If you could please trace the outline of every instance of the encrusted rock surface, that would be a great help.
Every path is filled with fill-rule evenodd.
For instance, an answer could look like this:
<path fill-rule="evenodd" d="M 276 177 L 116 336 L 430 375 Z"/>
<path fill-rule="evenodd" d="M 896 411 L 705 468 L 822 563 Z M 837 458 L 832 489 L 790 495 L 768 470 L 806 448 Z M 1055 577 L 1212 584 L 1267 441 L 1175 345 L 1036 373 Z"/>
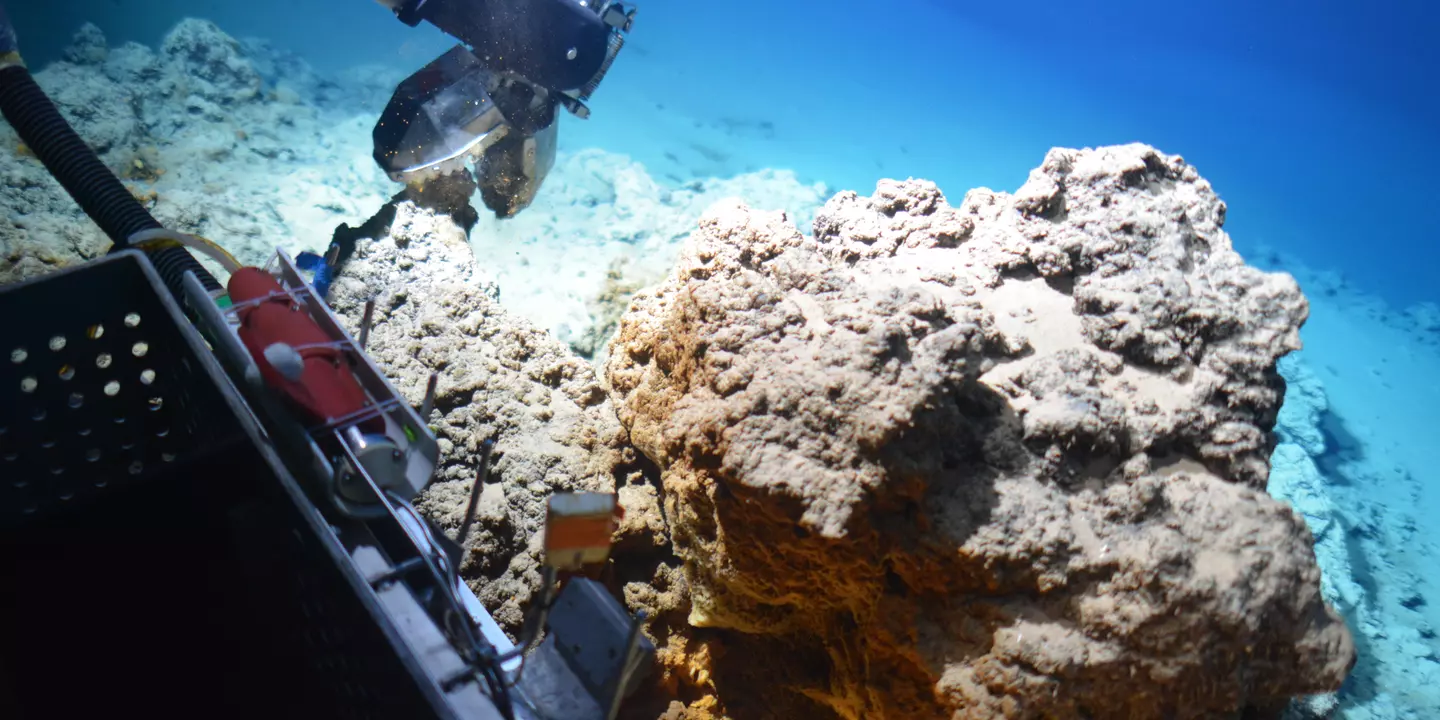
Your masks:
<path fill-rule="evenodd" d="M 819 213 L 810 239 L 782 216 L 731 204 L 707 213 L 669 280 L 637 296 L 622 323 L 606 369 L 616 406 L 633 442 L 662 469 L 664 508 L 684 573 L 662 564 L 655 583 L 627 586 L 627 599 L 653 609 L 668 682 L 698 708 L 739 718 L 1108 717 L 1262 717 L 1278 713 L 1292 695 L 1337 689 L 1356 657 L 1350 633 L 1323 600 L 1310 532 L 1292 510 L 1263 492 L 1283 384 L 1275 362 L 1296 347 L 1308 306 L 1291 277 L 1246 267 L 1222 229 L 1225 207 L 1192 166 L 1143 145 L 1053 152 L 1015 195 L 975 190 L 956 208 L 929 182 L 882 182 L 871 198 L 841 192 Z"/>
<path fill-rule="evenodd" d="M 591 367 L 546 332 L 509 313 L 496 302 L 494 285 L 481 272 L 460 228 L 451 219 L 406 202 L 399 205 L 387 237 L 358 240 L 355 255 L 332 287 L 331 302 L 353 333 L 357 331 L 367 297 L 377 300 L 367 351 L 407 400 L 419 407 L 431 372 L 439 373 L 435 406 L 429 420 L 439 440 L 442 462 L 433 484 L 417 499 L 417 508 L 453 533 L 462 521 L 485 439 L 496 441 L 489 486 L 483 489 L 477 523 L 467 544 L 472 551 L 461 571 L 484 604 L 509 631 L 518 629 L 524 607 L 539 584 L 538 545 L 548 497 L 555 491 L 614 491 L 617 480 L 637 475 L 634 450 L 628 446 L 609 401 Z M 640 490 L 624 487 L 622 497 L 637 503 Z M 631 522 L 644 522 L 639 511 Z"/>

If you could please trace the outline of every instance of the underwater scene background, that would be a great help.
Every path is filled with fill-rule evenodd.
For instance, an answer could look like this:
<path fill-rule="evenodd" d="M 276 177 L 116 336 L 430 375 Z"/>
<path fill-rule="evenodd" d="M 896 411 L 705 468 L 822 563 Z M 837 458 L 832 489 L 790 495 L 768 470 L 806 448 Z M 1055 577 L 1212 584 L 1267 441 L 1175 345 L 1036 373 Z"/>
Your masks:
<path fill-rule="evenodd" d="M 534 205 L 511 220 L 482 215 L 467 239 L 501 307 L 551 335 L 576 356 L 602 368 L 631 297 L 670 276 L 706 209 L 736 197 L 755 210 L 784 210 L 806 236 L 825 203 L 842 190 L 868 197 L 882 180 L 928 179 L 957 209 L 972 188 L 1017 194 L 1053 148 L 1094 148 L 1142 143 L 1192 166 L 1224 202 L 1222 225 L 1247 265 L 1293 275 L 1309 304 L 1299 349 L 1278 361 L 1287 383 L 1265 489 L 1300 513 L 1312 534 L 1323 596 L 1351 629 L 1358 659 L 1341 689 L 1291 706 L 1293 717 L 1440 718 L 1440 411 L 1440 245 L 1435 228 L 1440 166 L 1440 9 L 1422 2 L 1208 2 L 1173 8 L 1134 0 L 1008 4 L 905 0 L 888 3 L 788 1 L 751 5 L 653 0 L 642 5 L 630 40 L 592 102 L 593 118 L 561 120 L 559 159 Z M 404 27 L 381 5 L 363 0 L 208 1 L 56 0 L 8 5 L 30 67 L 79 131 L 166 224 L 215 239 L 246 262 L 261 262 L 272 249 L 323 251 L 337 225 L 364 221 L 398 189 L 371 160 L 371 128 L 397 82 L 454 44 L 432 27 Z M 104 252 L 106 243 L 5 127 L 0 155 L 6 223 L 0 223 L 0 281 L 21 279 Z M 517 601 L 477 591 L 503 623 Z M 820 704 L 836 717 L 865 717 L 864 707 Z"/>

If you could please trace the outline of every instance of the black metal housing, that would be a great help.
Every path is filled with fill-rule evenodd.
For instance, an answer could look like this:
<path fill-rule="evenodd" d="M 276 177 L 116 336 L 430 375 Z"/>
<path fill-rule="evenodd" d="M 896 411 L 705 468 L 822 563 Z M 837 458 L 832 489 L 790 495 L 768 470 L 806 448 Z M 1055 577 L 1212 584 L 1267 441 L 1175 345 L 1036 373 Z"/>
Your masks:
<path fill-rule="evenodd" d="M 611 29 L 596 11 L 579 0 L 429 0 L 418 2 L 411 1 L 401 11 L 401 19 L 411 23 L 422 19 L 467 44 L 488 67 L 521 75 L 531 82 L 553 91 L 574 91 L 580 89 L 595 76 L 606 60 Z"/>

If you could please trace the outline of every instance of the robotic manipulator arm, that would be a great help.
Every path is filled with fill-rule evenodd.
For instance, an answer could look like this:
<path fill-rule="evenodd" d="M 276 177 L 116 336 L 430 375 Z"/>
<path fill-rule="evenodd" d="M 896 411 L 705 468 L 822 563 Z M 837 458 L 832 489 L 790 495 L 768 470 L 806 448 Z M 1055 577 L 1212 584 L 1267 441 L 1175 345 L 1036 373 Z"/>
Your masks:
<path fill-rule="evenodd" d="M 634 22 L 635 9 L 621 0 L 378 0 L 410 27 L 425 21 L 462 42 L 399 84 L 373 131 L 374 158 L 394 181 L 415 185 L 475 165 L 475 178 L 485 204 L 500 217 L 509 217 L 530 205 L 555 159 L 559 106 L 583 119 L 590 115 L 586 103 L 608 72 Z"/>

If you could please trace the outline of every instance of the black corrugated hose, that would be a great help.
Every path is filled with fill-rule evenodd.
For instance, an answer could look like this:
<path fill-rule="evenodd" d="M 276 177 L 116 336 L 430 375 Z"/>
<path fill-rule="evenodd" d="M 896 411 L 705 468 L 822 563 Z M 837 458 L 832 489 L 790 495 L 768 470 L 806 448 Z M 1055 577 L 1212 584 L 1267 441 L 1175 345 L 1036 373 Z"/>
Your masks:
<path fill-rule="evenodd" d="M 162 227 L 78 135 L 57 109 L 20 60 L 14 31 L 0 1 L 0 110 L 27 146 L 84 211 L 114 241 L 112 251 L 126 248 L 130 237 L 138 231 Z M 208 290 L 221 290 L 220 284 L 185 248 L 170 246 L 147 254 L 176 300 L 185 306 L 182 281 L 184 272 L 193 270 Z"/>

